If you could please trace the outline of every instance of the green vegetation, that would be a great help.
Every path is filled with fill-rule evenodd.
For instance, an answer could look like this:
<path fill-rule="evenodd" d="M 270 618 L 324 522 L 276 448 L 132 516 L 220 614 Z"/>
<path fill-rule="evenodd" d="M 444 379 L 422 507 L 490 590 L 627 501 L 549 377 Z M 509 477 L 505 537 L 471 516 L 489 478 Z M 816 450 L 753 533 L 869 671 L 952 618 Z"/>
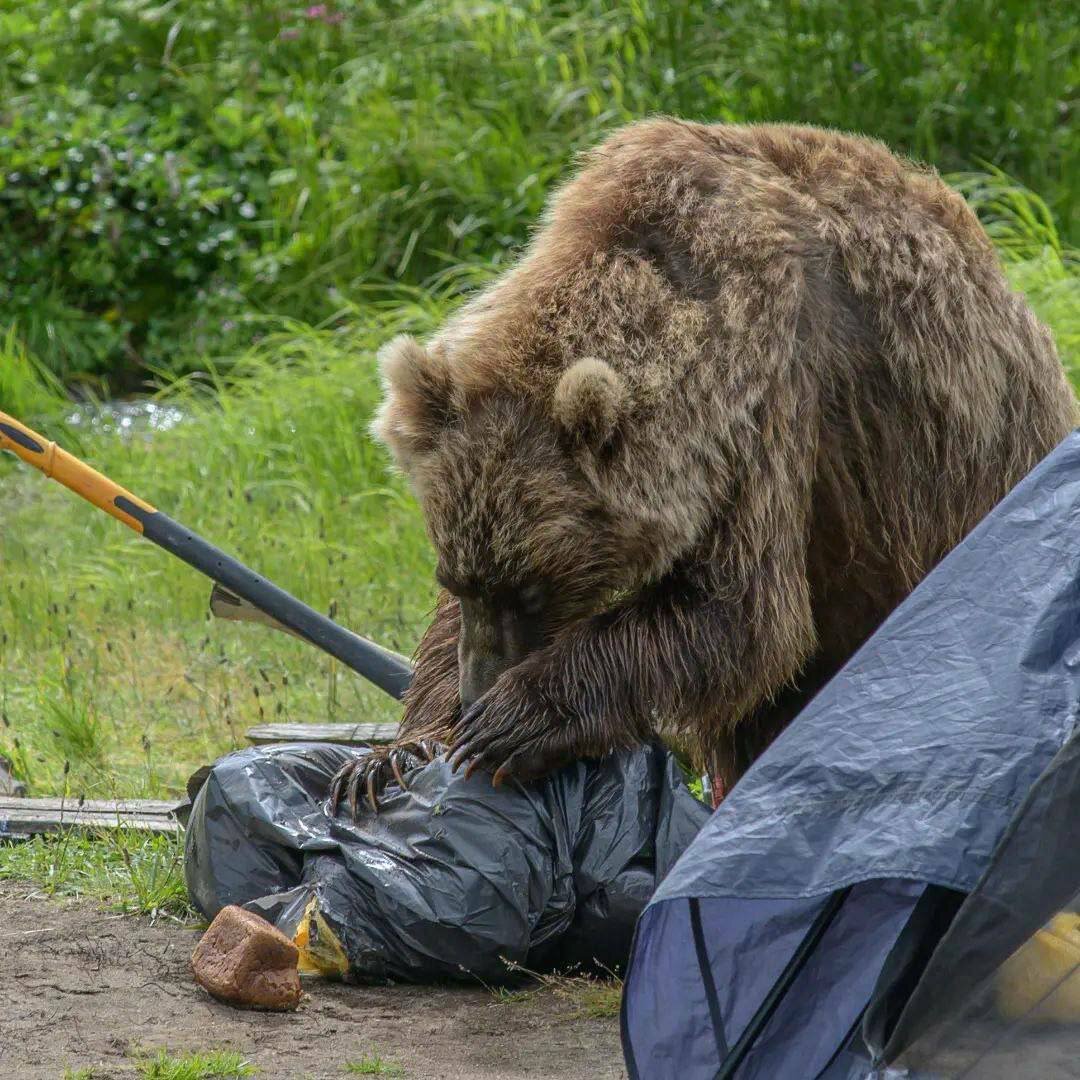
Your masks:
<path fill-rule="evenodd" d="M 183 874 L 183 841 L 177 837 L 148 835 L 131 830 L 119 829 L 103 832 L 100 836 L 70 833 L 57 837 L 35 837 L 28 842 L 0 848 L 0 880 L 28 882 L 50 897 L 92 899 L 120 912 L 172 917 L 187 920 L 195 915 L 189 904 Z"/>
<path fill-rule="evenodd" d="M 1034 311 L 1053 331 L 1061 359 L 1075 387 L 1080 388 L 1080 247 L 1069 245 L 1061 236 L 1049 206 L 1034 193 L 1021 189 L 1001 173 L 954 174 L 950 179 L 977 209 L 1000 254 L 1012 285 L 1025 294 Z"/>
<path fill-rule="evenodd" d="M 602 980 L 583 977 L 576 977 L 564 980 L 562 984 L 555 988 L 555 992 L 569 1001 L 573 1007 L 572 1015 L 586 1017 L 592 1019 L 604 1019 L 618 1017 L 620 1009 L 622 992 L 622 981 L 617 979 Z"/>
<path fill-rule="evenodd" d="M 5 525 L 0 536 L 0 745 L 33 793 L 69 791 L 73 798 L 179 795 L 192 767 L 242 743 L 245 728 L 262 720 L 392 719 L 394 703 L 303 642 L 255 626 L 207 622 L 208 581 L 36 473 L 6 458 L 0 466 Z M 431 315 L 407 304 L 343 334 L 288 326 L 239 359 L 228 379 L 181 381 L 160 399 L 185 417 L 170 430 L 137 430 L 127 436 L 64 422 L 64 408 L 23 414 L 76 453 L 322 610 L 333 610 L 342 622 L 408 654 L 434 598 L 432 564 L 416 506 L 363 432 L 378 392 L 369 357 L 375 344 L 403 324 L 423 329 Z"/>
<path fill-rule="evenodd" d="M 154 1058 L 139 1065 L 138 1073 L 142 1080 L 231 1080 L 254 1075 L 258 1071 L 241 1054 L 230 1051 L 214 1051 L 203 1053 L 186 1053 L 170 1056 L 163 1048 Z"/>
<path fill-rule="evenodd" d="M 536 992 L 534 989 L 514 989 L 504 986 L 488 987 L 484 984 L 492 996 L 491 1006 L 498 1006 L 519 1005 L 530 1001 Z"/>
<path fill-rule="evenodd" d="M 694 119 L 810 122 L 869 133 L 946 171 L 996 166 L 1044 197 L 1070 243 L 1080 240 L 1080 130 L 1075 111 L 1080 69 L 1080 8 L 1069 0 L 883 0 L 863 5 L 830 0 L 737 0 L 721 5 L 698 0 L 468 2 L 461 0 L 338 0 L 323 5 L 194 0 L 178 5 L 149 0 L 27 0 L 0 5 L 0 319 L 33 354 L 69 379 L 111 379 L 113 387 L 131 386 L 150 369 L 194 370 L 240 352 L 265 331 L 266 312 L 333 327 L 347 321 L 348 305 L 388 298 L 399 283 L 453 292 L 472 282 L 477 269 L 506 263 L 573 154 L 622 122 L 662 110 Z"/>
<path fill-rule="evenodd" d="M 509 972 L 530 978 L 535 986 L 515 991 L 504 988 L 495 988 L 485 985 L 492 997 L 494 1006 L 523 1004 L 538 994 L 547 991 L 566 1004 L 571 1018 L 607 1019 L 619 1016 L 623 987 L 623 980 L 609 969 L 605 969 L 607 978 L 591 974 L 551 974 L 532 971 L 518 964 L 507 962 Z"/>
<path fill-rule="evenodd" d="M 358 1061 L 347 1063 L 344 1068 L 346 1073 L 353 1075 L 400 1077 L 405 1075 L 404 1069 L 398 1064 L 387 1060 L 375 1052 L 365 1056 Z"/>

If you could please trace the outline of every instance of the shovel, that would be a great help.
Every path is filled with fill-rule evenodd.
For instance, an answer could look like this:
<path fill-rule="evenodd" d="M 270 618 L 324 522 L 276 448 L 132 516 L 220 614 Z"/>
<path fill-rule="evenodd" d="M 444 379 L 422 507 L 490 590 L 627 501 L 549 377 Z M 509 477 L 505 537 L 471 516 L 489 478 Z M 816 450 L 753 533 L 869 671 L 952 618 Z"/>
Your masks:
<path fill-rule="evenodd" d="M 211 610 L 216 616 L 239 621 L 255 621 L 291 633 L 324 651 L 396 699 L 400 699 L 412 678 L 412 666 L 404 657 L 342 627 L 255 572 L 187 528 L 7 414 L 0 411 L 0 449 L 8 450 L 216 582 L 211 598 Z"/>

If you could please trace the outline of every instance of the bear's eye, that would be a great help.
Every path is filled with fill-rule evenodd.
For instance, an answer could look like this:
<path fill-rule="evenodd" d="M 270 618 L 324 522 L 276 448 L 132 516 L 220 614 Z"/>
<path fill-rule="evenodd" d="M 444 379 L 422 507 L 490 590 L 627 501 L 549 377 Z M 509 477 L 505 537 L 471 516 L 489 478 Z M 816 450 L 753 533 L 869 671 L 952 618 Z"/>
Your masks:
<path fill-rule="evenodd" d="M 526 615 L 539 615 L 544 609 L 547 597 L 547 590 L 541 583 L 531 583 L 522 587 L 518 593 L 518 605 Z"/>
<path fill-rule="evenodd" d="M 475 595 L 476 590 L 468 588 L 463 583 L 452 577 L 440 569 L 437 569 L 435 574 L 438 584 L 452 595 L 459 598 Z"/>

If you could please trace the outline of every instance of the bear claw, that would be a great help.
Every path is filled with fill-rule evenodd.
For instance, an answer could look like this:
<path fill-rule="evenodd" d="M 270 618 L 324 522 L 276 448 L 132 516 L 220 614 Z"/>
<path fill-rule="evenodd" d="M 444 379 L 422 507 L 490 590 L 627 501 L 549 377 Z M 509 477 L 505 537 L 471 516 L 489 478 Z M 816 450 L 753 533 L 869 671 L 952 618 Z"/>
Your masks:
<path fill-rule="evenodd" d="M 364 794 L 364 800 L 375 814 L 380 810 L 379 795 L 391 776 L 403 790 L 409 790 L 405 772 L 434 760 L 436 755 L 432 742 L 424 740 L 417 743 L 378 748 L 361 757 L 351 759 L 342 766 L 332 779 L 328 793 L 330 814 L 335 816 L 343 802 L 347 804 L 354 820 L 358 817 L 361 790 Z"/>
<path fill-rule="evenodd" d="M 452 772 L 466 764 L 465 779 L 469 778 L 478 769 L 492 772 L 492 782 L 497 788 L 510 778 L 524 782 L 542 777 L 577 756 L 568 743 L 569 732 L 566 728 L 530 722 L 538 717 L 545 721 L 551 714 L 547 708 L 534 708 L 527 683 L 515 681 L 505 686 L 498 685 L 463 714 L 454 730 L 454 738 L 447 755 Z"/>

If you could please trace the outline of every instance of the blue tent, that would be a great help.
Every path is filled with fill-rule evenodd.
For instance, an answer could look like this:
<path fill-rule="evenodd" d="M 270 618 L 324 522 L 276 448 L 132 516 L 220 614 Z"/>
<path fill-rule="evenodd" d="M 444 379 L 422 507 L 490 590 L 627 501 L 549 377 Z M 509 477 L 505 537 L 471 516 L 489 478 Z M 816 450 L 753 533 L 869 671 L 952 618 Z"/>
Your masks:
<path fill-rule="evenodd" d="M 631 1079 L 862 1080 L 871 1077 L 1080 1077 L 1080 931 L 1073 943 L 1060 913 L 1080 910 L 1080 484 L 1080 433 L 1073 433 L 943 561 L 745 775 L 679 860 L 640 918 L 623 997 L 623 1046 Z M 1017 969 L 1036 939 L 1054 962 Z"/>

